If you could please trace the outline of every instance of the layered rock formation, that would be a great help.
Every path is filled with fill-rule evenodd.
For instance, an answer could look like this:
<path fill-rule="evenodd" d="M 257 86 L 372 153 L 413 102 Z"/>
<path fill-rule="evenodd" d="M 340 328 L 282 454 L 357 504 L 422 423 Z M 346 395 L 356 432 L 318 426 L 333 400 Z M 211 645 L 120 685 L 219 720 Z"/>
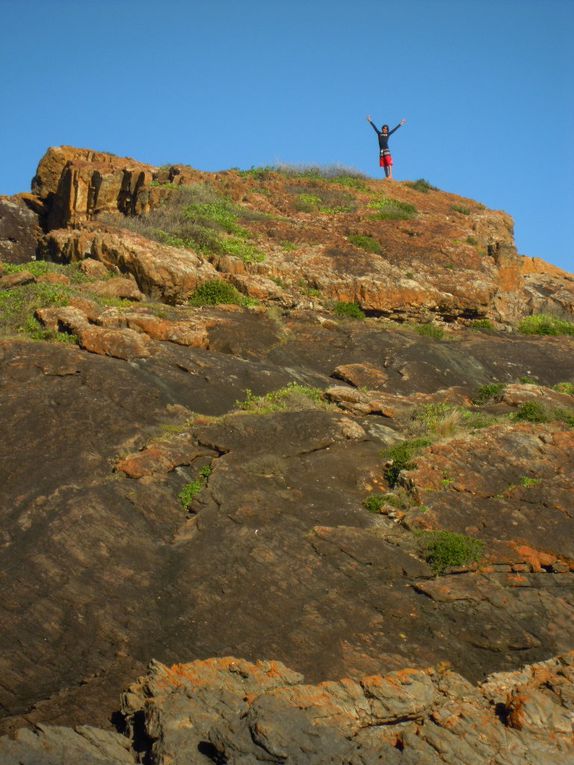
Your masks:
<path fill-rule="evenodd" d="M 3 480 L 0 485 L 1 732 L 42 725 L 2 744 L 8 762 L 37 762 L 38 747 L 55 762 L 133 762 L 132 745 L 151 762 L 177 761 L 181 741 L 187 762 L 522 762 L 569 761 L 567 717 L 572 711 L 571 656 L 507 677 L 484 678 L 567 652 L 574 646 L 573 451 L 574 337 L 524 336 L 513 329 L 514 320 L 542 308 L 561 318 L 573 317 L 572 277 L 547 264 L 514 253 L 510 217 L 441 191 L 353 178 L 325 179 L 266 171 L 207 174 L 183 167 L 155 168 L 109 155 L 63 148 L 48 150 L 30 193 L 0 203 L 0 359 Z M 191 220 L 190 239 L 145 224 L 191 189 L 189 211 L 221 216 L 212 230 Z M 438 565 L 426 545 L 438 531 L 450 532 L 448 540 L 480 539 L 481 555 Z M 197 288 L 220 281 L 237 289 L 235 305 L 199 305 Z M 110 731 L 120 692 L 154 659 L 158 662 L 123 701 L 128 737 Z M 358 304 L 369 314 L 364 321 L 336 316 L 337 300 Z M 381 209 L 398 203 L 416 205 L 411 218 L 376 218 Z M 454 671 L 425 669 L 447 661 Z"/>
<path fill-rule="evenodd" d="M 574 762 L 573 718 L 574 678 L 574 653 L 527 667 L 518 672 L 493 674 L 476 687 L 446 667 L 422 670 L 404 669 L 384 676 L 376 675 L 354 680 L 347 678 L 314 685 L 305 684 L 303 676 L 274 661 L 249 662 L 229 657 L 167 667 L 157 662 L 121 696 L 125 736 L 84 726 L 71 729 L 41 726 L 33 731 L 20 731 L 13 740 L 0 738 L 0 756 L 4 765 L 114 765 L 143 762 L 153 765 L 202 765 L 208 763 L 291 763 L 295 765 L 371 765 L 378 763 L 405 765 L 409 763 L 483 765 L 506 763 L 510 765 L 568 765 Z"/>

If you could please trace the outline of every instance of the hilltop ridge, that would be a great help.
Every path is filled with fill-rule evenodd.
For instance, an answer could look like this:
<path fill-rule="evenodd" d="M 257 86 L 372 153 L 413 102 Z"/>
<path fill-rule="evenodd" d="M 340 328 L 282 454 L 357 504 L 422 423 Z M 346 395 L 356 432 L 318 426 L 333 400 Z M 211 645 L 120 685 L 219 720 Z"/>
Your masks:
<path fill-rule="evenodd" d="M 339 168 L 258 168 L 207 173 L 178 164 L 159 168 L 85 148 L 51 147 L 40 162 L 30 192 L 0 199 L 0 458 L 4 477 L 0 484 L 0 667 L 0 733 L 0 755 L 26 765 L 129 763 L 211 762 L 375 763 L 448 762 L 488 763 L 508 748 L 510 764 L 571 762 L 574 625 L 574 276 L 515 251 L 511 216 L 419 181 L 387 183 Z"/>

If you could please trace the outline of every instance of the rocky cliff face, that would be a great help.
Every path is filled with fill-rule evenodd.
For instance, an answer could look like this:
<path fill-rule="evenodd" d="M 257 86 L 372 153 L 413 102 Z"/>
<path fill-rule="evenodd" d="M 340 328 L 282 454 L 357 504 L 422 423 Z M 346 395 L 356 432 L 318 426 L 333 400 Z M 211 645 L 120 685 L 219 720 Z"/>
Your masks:
<path fill-rule="evenodd" d="M 228 657 L 166 667 L 158 662 L 122 695 L 125 736 L 81 725 L 75 729 L 41 726 L 34 731 L 21 730 L 13 740 L 0 738 L 0 756 L 4 765 L 115 765 L 144 762 L 154 765 L 201 765 L 211 763 L 292 763 L 296 765 L 369 765 L 382 762 L 390 765 L 459 763 L 485 765 L 496 762 L 512 765 L 568 765 L 574 761 L 574 744 L 572 738 L 572 699 L 574 688 L 574 657 L 573 653 L 525 668 L 519 672 L 493 674 L 476 687 L 446 667 L 422 670 L 405 669 L 385 675 L 325 682 L 317 685 L 306 685 L 302 676 L 278 662 L 260 661 L 253 663 Z"/>
<path fill-rule="evenodd" d="M 154 168 L 129 160 L 77 149 L 50 149 L 39 166 L 32 193 L 0 202 L 0 359 L 3 480 L 0 484 L 1 731 L 50 724 L 1 743 L 7 762 L 133 762 L 132 744 L 148 762 L 176 762 L 180 744 L 188 762 L 522 762 L 569 761 L 574 605 L 573 505 L 574 341 L 568 321 L 562 321 L 563 336 L 525 335 L 516 330 L 516 319 L 542 309 L 563 320 L 573 316 L 572 277 L 549 265 L 515 254 L 509 216 L 423 185 L 391 184 L 340 174 L 330 178 L 264 170 L 207 174 L 184 167 Z M 158 665 L 122 699 L 127 737 L 108 732 L 119 694 L 153 659 L 176 668 Z M 564 657 L 514 675 L 485 678 L 560 655 Z"/>

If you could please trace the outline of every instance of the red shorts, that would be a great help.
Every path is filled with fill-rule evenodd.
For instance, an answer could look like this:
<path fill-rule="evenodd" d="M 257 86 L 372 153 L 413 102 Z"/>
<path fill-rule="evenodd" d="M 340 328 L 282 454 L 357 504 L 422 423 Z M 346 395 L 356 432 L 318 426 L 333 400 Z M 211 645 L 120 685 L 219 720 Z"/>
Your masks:
<path fill-rule="evenodd" d="M 385 154 L 387 155 L 380 155 L 380 167 L 385 167 L 392 166 L 393 164 L 392 156 L 389 154 Z"/>

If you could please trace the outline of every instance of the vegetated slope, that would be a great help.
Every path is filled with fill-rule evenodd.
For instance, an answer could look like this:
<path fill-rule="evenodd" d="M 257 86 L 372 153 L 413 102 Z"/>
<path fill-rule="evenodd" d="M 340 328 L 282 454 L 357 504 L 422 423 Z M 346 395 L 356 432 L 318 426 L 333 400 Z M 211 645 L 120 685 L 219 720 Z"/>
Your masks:
<path fill-rule="evenodd" d="M 20 215 L 21 226 L 2 253 L 0 281 L 3 465 L 0 567 L 3 579 L 1 652 L 4 671 L 0 692 L 4 731 L 32 722 L 107 724 L 121 689 L 154 658 L 168 663 L 231 655 L 249 660 L 278 659 L 313 681 L 379 673 L 446 661 L 472 681 L 572 649 L 574 619 L 572 525 L 574 389 L 571 277 L 546 264 L 515 255 L 509 217 L 439 191 L 340 175 L 329 178 L 265 170 L 210 175 L 179 166 L 161 169 L 85 150 L 51 149 L 40 165 L 32 194 L 4 200 L 1 215 Z M 553 315 L 525 319 L 535 308 Z"/>

